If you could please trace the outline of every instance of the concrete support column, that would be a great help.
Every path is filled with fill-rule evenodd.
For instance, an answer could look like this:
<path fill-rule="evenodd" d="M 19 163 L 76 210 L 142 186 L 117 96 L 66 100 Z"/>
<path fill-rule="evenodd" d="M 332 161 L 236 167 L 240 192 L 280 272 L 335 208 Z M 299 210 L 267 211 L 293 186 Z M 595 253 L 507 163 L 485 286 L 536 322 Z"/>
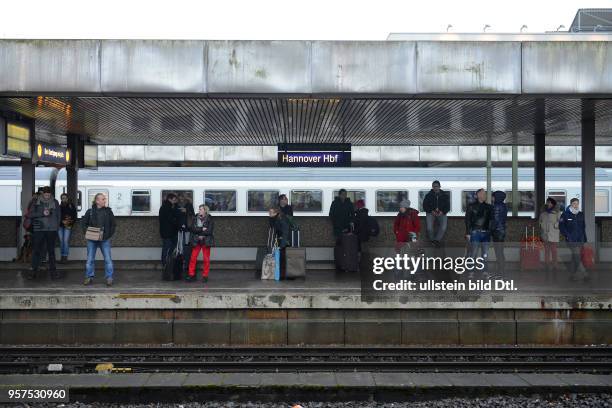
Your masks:
<path fill-rule="evenodd" d="M 535 215 L 536 220 L 539 216 L 540 210 L 545 200 L 545 193 L 546 189 L 545 184 L 545 173 L 546 169 L 545 158 L 545 134 L 534 134 L 535 141 L 534 148 L 534 178 L 535 204 Z"/>
<path fill-rule="evenodd" d="M 78 135 L 68 135 L 68 148 L 70 149 L 73 156 L 72 164 L 66 167 L 67 179 L 67 193 L 70 200 L 78 207 L 78 169 L 83 161 L 83 143 L 81 137 Z"/>
<path fill-rule="evenodd" d="M 535 127 L 534 132 L 534 178 L 535 206 L 534 217 L 538 219 L 541 207 L 543 205 L 545 198 L 545 171 L 546 167 L 545 160 L 545 139 L 546 135 L 545 122 L 545 101 L 539 98 L 536 102 Z"/>
<path fill-rule="evenodd" d="M 511 194 L 512 200 L 512 216 L 517 218 L 518 214 L 519 199 L 518 190 L 518 147 L 515 143 L 512 147 L 512 190 Z"/>
<path fill-rule="evenodd" d="M 593 100 L 582 99 L 582 105 L 581 138 L 582 151 L 581 174 L 582 187 L 581 198 L 582 196 L 581 205 L 585 220 L 587 241 L 594 243 L 596 238 L 595 211 L 595 125 L 594 102 Z"/>
<path fill-rule="evenodd" d="M 31 159 L 21 159 L 21 171 L 22 169 L 21 184 L 22 189 L 21 192 L 21 210 L 23 214 L 27 208 L 27 206 L 31 199 L 35 191 L 35 166 Z"/>

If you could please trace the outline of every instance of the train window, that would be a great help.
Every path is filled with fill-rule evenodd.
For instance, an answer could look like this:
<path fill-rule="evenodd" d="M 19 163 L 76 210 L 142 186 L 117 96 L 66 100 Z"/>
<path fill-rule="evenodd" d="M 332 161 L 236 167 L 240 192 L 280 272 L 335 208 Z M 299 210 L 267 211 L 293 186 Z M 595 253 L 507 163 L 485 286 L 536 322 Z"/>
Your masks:
<path fill-rule="evenodd" d="M 567 195 L 566 191 L 557 191 L 549 190 L 547 193 L 547 197 L 550 197 L 554 199 L 557 203 L 558 208 L 562 211 L 566 208 L 567 196 Z"/>
<path fill-rule="evenodd" d="M 418 208 L 420 212 L 424 212 L 423 203 L 425 197 L 427 193 L 431 191 L 432 190 L 420 190 L 418 200 L 419 200 L 418 204 L 419 204 Z M 451 192 L 443 189 L 443 193 L 449 197 L 449 203 L 452 203 L 451 197 Z"/>
<path fill-rule="evenodd" d="M 291 203 L 292 207 L 295 212 L 322 212 L 322 190 L 291 190 Z"/>
<path fill-rule="evenodd" d="M 101 193 L 105 195 L 107 200 L 107 206 L 110 206 L 110 202 L 109 193 L 108 189 L 89 189 L 87 190 L 88 194 L 88 203 L 87 201 L 88 207 L 89 207 L 93 205 L 95 196 L 99 193 Z"/>
<path fill-rule="evenodd" d="M 249 212 L 266 211 L 270 208 L 274 206 L 278 206 L 278 202 L 279 190 L 249 190 L 247 193 L 247 204 Z"/>
<path fill-rule="evenodd" d="M 209 207 L 210 211 L 236 212 L 236 190 L 206 190 L 204 194 L 204 203 Z"/>
<path fill-rule="evenodd" d="M 609 194 L 608 190 L 600 189 L 595 189 L 595 213 L 609 213 Z"/>
<path fill-rule="evenodd" d="M 151 195 L 150 190 L 132 190 L 131 195 L 131 210 L 133 213 L 142 212 L 151 212 Z"/>
<path fill-rule="evenodd" d="M 399 206 L 402 200 L 408 199 L 408 191 L 404 190 L 377 190 L 376 193 L 376 212 L 395 212 L 399 211 Z"/>
<path fill-rule="evenodd" d="M 365 190 L 347 190 L 347 198 L 349 198 L 350 199 L 352 203 L 356 203 L 359 200 L 364 200 L 365 202 L 366 196 Z M 334 189 L 333 194 L 334 199 L 338 196 L 339 192 L 339 190 L 335 190 Z"/>
<path fill-rule="evenodd" d="M 462 211 L 466 213 L 468 206 L 477 201 L 476 194 L 476 190 L 464 190 L 461 192 L 462 206 Z"/>
<path fill-rule="evenodd" d="M 518 211 L 525 212 L 531 212 L 535 210 L 535 195 L 534 191 L 522 190 L 518 190 L 519 200 Z M 506 190 L 506 202 L 509 212 L 512 211 L 512 194 L 511 190 Z"/>
<path fill-rule="evenodd" d="M 161 192 L 161 196 L 162 204 L 165 200 L 167 195 L 171 193 L 174 193 L 179 199 L 185 199 L 189 201 L 189 202 L 193 204 L 193 190 L 162 190 Z"/>

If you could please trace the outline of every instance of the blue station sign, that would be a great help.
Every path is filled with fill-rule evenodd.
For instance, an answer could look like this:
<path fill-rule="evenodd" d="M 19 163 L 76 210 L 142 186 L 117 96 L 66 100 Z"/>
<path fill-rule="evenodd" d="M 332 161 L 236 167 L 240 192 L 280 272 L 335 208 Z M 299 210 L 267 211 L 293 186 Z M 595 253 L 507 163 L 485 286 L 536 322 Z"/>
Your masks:
<path fill-rule="evenodd" d="M 351 167 L 351 144 L 278 144 L 277 165 L 280 167 Z"/>
<path fill-rule="evenodd" d="M 50 145 L 45 143 L 37 142 L 36 147 L 36 157 L 37 161 L 47 163 L 59 165 L 63 166 L 70 165 L 72 160 L 72 154 L 71 150 L 65 147 L 61 146 Z"/>

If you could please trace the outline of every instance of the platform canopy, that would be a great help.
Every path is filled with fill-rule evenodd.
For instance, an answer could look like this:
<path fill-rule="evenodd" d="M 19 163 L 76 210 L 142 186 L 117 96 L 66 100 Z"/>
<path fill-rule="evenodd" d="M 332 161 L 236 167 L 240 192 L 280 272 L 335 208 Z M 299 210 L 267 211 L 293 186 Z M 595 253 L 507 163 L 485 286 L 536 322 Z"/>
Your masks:
<path fill-rule="evenodd" d="M 451 35 L 419 36 L 376 42 L 279 41 L 0 40 L 0 111 L 34 119 L 37 139 L 64 144 L 67 134 L 78 134 L 97 144 L 194 145 L 274 145 L 280 142 L 347 142 L 356 145 L 533 145 L 534 134 L 546 134 L 547 145 L 579 145 L 585 106 L 595 119 L 596 144 L 612 146 L 612 35 L 603 34 L 563 34 L 557 35 L 472 36 Z"/>

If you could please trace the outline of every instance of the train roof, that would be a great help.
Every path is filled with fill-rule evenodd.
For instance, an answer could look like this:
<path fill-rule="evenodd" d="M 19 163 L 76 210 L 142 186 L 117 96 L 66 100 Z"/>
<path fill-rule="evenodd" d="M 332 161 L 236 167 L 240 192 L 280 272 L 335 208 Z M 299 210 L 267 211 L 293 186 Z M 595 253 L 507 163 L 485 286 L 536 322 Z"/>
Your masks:
<path fill-rule="evenodd" d="M 79 171 L 79 179 L 84 181 L 91 180 L 124 180 L 145 181 L 149 180 L 162 181 L 190 180 L 195 181 L 217 180 L 238 181 L 260 181 L 277 180 L 281 181 L 320 180 L 367 180 L 404 181 L 408 179 L 416 181 L 430 181 L 438 178 L 443 184 L 444 179 L 461 180 L 481 180 L 485 178 L 484 168 L 454 168 L 450 167 L 408 168 L 389 167 L 383 168 L 362 167 L 340 168 L 280 168 L 268 167 L 264 168 L 244 167 L 208 167 L 204 168 L 182 167 L 101 167 L 96 170 L 83 169 Z M 579 168 L 547 168 L 546 173 L 546 180 L 575 181 L 580 179 L 581 173 Z M 0 167 L 0 179 L 5 180 L 10 179 L 17 180 L 21 178 L 21 167 Z M 492 178 L 496 181 L 511 181 L 511 168 L 492 168 Z M 596 178 L 600 181 L 612 181 L 612 169 L 596 168 Z M 51 168 L 37 167 L 36 172 L 36 179 L 48 180 L 55 169 Z M 533 168 L 519 168 L 519 181 L 532 181 L 534 177 Z M 66 173 L 63 169 L 58 172 L 58 180 L 66 180 Z"/>

